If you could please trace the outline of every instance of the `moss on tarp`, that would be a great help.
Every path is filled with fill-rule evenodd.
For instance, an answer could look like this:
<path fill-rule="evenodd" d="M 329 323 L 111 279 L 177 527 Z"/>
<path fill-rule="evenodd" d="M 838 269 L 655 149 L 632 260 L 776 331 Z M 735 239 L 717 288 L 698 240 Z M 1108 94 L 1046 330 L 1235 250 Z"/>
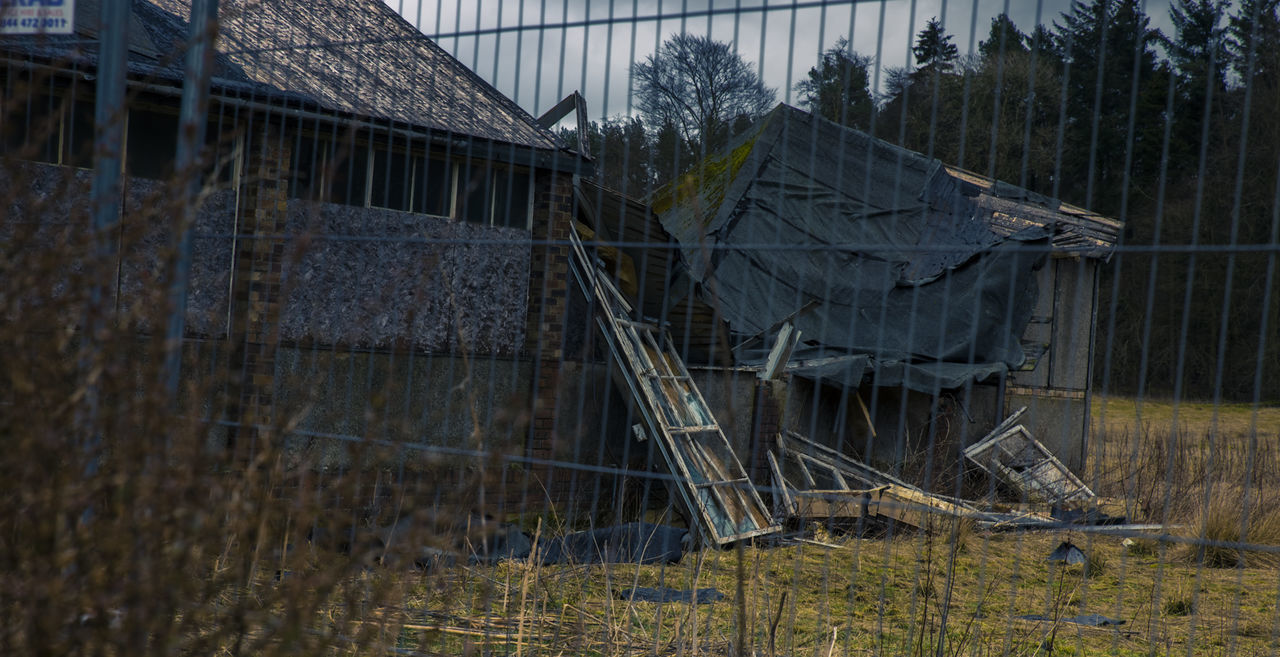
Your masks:
<path fill-rule="evenodd" d="M 721 155 L 711 155 L 701 161 L 690 171 L 682 175 L 675 181 L 656 191 L 651 201 L 652 208 L 655 213 L 662 214 L 673 208 L 691 204 L 700 210 L 701 222 L 704 226 L 717 211 L 725 196 L 727 188 L 733 181 L 753 150 L 757 140 L 769 122 L 766 118 L 757 124 L 754 131 L 743 137 L 740 144 Z"/>

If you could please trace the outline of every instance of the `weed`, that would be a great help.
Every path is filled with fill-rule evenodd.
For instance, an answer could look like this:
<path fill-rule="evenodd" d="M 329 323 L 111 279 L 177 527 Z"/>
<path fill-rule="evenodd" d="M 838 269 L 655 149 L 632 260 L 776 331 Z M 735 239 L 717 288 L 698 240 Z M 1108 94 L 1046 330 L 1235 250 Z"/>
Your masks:
<path fill-rule="evenodd" d="M 1172 616 L 1176 617 L 1187 616 L 1195 612 L 1191 599 L 1182 595 L 1166 600 L 1163 606 L 1163 613 L 1168 616 Z"/>

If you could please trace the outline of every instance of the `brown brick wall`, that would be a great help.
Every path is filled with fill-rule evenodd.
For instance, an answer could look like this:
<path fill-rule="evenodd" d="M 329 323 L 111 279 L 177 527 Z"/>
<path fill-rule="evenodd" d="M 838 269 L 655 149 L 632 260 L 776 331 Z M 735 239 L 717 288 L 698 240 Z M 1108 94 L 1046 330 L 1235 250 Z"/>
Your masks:
<path fill-rule="evenodd" d="M 554 173 L 547 184 L 539 184 L 535 190 L 532 251 L 526 337 L 526 353 L 534 362 L 532 421 L 526 455 L 536 459 L 559 459 L 572 452 L 562 439 L 570 434 L 557 425 L 558 390 L 561 385 L 562 363 L 565 356 L 565 315 L 569 286 L 569 262 L 571 247 L 567 244 L 572 228 L 574 201 L 572 176 Z M 527 483 L 510 488 L 507 496 L 509 503 L 525 508 L 540 506 L 548 502 L 562 507 L 570 493 L 571 472 L 562 468 L 532 466 L 525 472 Z"/>
<path fill-rule="evenodd" d="M 236 424 L 229 434 L 230 446 L 243 454 L 257 436 L 255 425 L 269 425 L 273 422 L 275 358 L 279 337 L 279 318 L 282 304 L 281 287 L 285 241 L 281 236 L 286 218 L 290 152 L 276 127 L 262 125 L 251 134 L 237 215 L 237 233 L 231 297 L 230 370 L 232 377 L 228 392 L 228 419 Z"/>

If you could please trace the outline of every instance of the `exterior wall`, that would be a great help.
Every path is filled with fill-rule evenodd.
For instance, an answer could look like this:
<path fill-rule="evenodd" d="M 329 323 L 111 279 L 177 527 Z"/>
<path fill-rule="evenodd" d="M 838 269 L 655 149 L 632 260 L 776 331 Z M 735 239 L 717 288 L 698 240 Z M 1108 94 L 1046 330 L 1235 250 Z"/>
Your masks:
<path fill-rule="evenodd" d="M 193 229 L 191 269 L 188 285 L 185 327 L 188 335 L 204 337 L 226 337 L 229 290 L 233 262 L 236 209 L 236 189 L 214 189 L 195 210 Z M 154 282 L 154 276 L 165 270 L 173 238 L 172 228 L 180 208 L 176 206 L 168 185 L 161 181 L 135 177 L 126 179 L 124 198 L 125 217 L 131 220 L 123 229 L 133 232 L 122 240 L 131 247 L 121 256 L 119 283 L 121 310 L 128 312 L 132 300 L 140 298 L 144 287 Z"/>
<path fill-rule="evenodd" d="M 753 451 L 752 417 L 755 400 L 756 375 L 754 371 L 738 370 L 730 368 L 699 368 L 689 370 L 713 416 L 717 420 L 738 457 L 746 466 Z"/>
<path fill-rule="evenodd" d="M 524 344 L 530 261 L 530 246 L 518 242 L 529 237 L 526 230 L 486 226 L 397 211 L 293 200 L 289 202 L 285 233 L 298 238 L 296 246 L 286 255 L 285 284 L 287 295 L 281 318 L 281 339 L 298 343 L 321 343 L 366 348 L 412 347 L 417 349 L 515 356 Z"/>
<path fill-rule="evenodd" d="M 409 448 L 400 453 L 400 464 L 412 469 L 452 451 L 490 449 L 500 453 L 510 453 L 513 445 L 522 445 L 531 363 L 517 359 L 494 357 L 476 361 L 457 355 L 428 355 L 411 352 L 376 352 L 345 349 L 279 347 L 273 376 L 275 397 L 280 408 L 291 413 L 297 427 L 295 456 L 307 458 L 321 469 L 350 467 L 348 445 L 355 438 L 443 448 L 445 452 Z"/>
<path fill-rule="evenodd" d="M 1096 317 L 1096 285 L 1099 264 L 1097 260 L 1071 257 L 1055 257 L 1039 273 L 1040 298 L 1024 337 L 1049 346 L 1033 371 L 1011 373 L 1007 382 L 1005 400 L 1006 415 L 1022 406 L 1029 407 L 1025 422 L 1028 429 L 1068 467 L 1078 472 L 1084 465 L 1088 441 L 1089 405 L 1091 394 L 1091 358 Z"/>
<path fill-rule="evenodd" d="M 529 280 L 525 338 L 525 352 L 533 361 L 532 422 L 527 449 L 528 457 L 539 460 L 553 460 L 559 455 L 571 451 L 569 428 L 560 423 L 561 410 L 566 401 L 561 397 L 566 351 L 566 313 L 569 289 L 570 234 L 574 213 L 573 178 L 567 174 L 551 174 L 549 178 L 535 178 L 532 253 Z M 570 496 L 574 474 L 566 469 L 546 465 L 533 467 L 533 475 L 544 483 L 550 503 L 564 505 Z M 511 499 L 511 504 L 528 502 L 522 499 Z"/>

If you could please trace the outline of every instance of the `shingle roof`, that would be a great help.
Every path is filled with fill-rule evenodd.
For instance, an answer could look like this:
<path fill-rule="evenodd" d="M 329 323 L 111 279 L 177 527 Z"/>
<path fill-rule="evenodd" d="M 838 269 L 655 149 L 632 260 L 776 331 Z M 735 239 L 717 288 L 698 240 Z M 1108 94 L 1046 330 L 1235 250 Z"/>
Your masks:
<path fill-rule="evenodd" d="M 566 147 L 554 133 L 538 125 L 533 117 L 421 33 L 380 0 L 221 0 L 218 51 L 213 83 L 217 88 L 312 102 L 324 108 L 537 149 L 561 150 Z M 134 26 L 144 26 L 149 40 L 131 38 L 130 74 L 173 81 L 182 80 L 181 48 L 186 39 L 190 0 L 133 0 Z M 0 40 L 0 50 L 21 50 L 33 56 L 74 61 L 79 68 L 91 67 L 95 59 L 97 29 L 80 29 L 74 37 L 9 38 Z M 97 0 L 82 0 L 85 9 L 77 8 L 77 24 L 97 11 Z"/>

